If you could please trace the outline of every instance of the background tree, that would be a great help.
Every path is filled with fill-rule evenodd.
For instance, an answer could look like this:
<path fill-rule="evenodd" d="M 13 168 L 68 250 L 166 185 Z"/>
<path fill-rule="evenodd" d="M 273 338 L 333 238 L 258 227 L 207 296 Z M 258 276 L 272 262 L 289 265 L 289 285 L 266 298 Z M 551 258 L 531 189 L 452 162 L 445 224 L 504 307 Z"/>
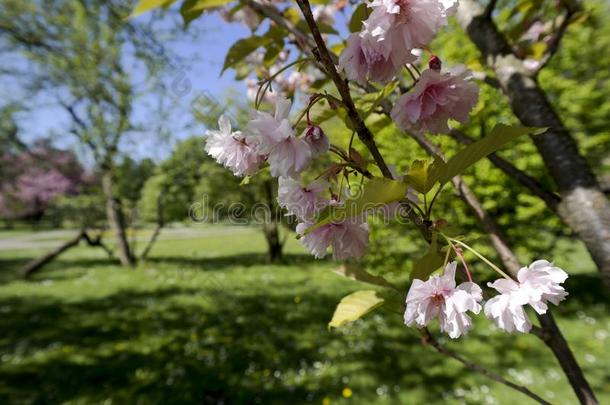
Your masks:
<path fill-rule="evenodd" d="M 26 61 L 36 66 L 34 77 L 30 78 L 30 90 L 36 92 L 44 90 L 54 92 L 57 105 L 64 109 L 71 121 L 70 131 L 89 152 L 99 170 L 105 199 L 107 220 L 116 235 L 119 259 L 123 265 L 132 265 L 135 260 L 127 239 L 125 228 L 126 224 L 123 202 L 116 192 L 116 161 L 125 136 L 137 129 L 133 114 L 134 104 L 142 92 L 149 88 L 150 80 L 141 88 L 136 83 L 137 78 L 127 73 L 132 66 L 137 66 L 142 73 L 139 77 L 153 77 L 169 61 L 163 49 L 157 42 L 150 24 L 135 23 L 125 18 L 130 14 L 131 6 L 130 2 L 89 0 L 29 1 L 3 0 L 0 4 L 0 29 L 3 44 L 23 56 Z"/>

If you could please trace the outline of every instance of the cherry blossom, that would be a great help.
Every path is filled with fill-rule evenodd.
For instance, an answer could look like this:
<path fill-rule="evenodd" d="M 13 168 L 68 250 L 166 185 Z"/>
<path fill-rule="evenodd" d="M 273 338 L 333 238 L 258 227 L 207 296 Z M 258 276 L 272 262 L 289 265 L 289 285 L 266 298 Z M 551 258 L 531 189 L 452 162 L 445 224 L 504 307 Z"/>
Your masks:
<path fill-rule="evenodd" d="M 426 282 L 415 278 L 406 297 L 406 310 L 404 316 L 404 321 L 407 326 L 416 325 L 420 327 L 427 326 L 432 319 L 438 317 L 441 330 L 448 333 L 450 337 L 455 339 L 468 332 L 472 327 L 472 321 L 467 311 L 477 314 L 481 311 L 482 291 L 478 285 L 472 282 L 465 282 L 456 287 L 455 274 L 457 263 L 453 262 L 446 266 L 443 274 L 431 276 Z"/>
<path fill-rule="evenodd" d="M 315 181 L 304 187 L 297 181 L 291 178 L 281 177 L 279 179 L 278 197 L 277 199 L 280 206 L 287 209 L 289 213 L 297 217 L 300 221 L 312 220 L 316 213 L 327 204 L 321 194 L 329 185 L 326 181 L 320 180 Z"/>
<path fill-rule="evenodd" d="M 485 314 L 490 319 L 500 328 L 509 332 L 518 331 L 526 333 L 531 329 L 531 324 L 525 312 L 523 307 L 528 304 L 539 314 L 544 314 L 548 309 L 548 302 L 558 305 L 568 294 L 561 285 L 568 277 L 567 273 L 546 260 L 538 260 L 519 270 L 516 281 L 508 279 L 500 279 L 487 284 L 501 294 L 492 298 L 485 304 Z"/>
<path fill-rule="evenodd" d="M 218 122 L 220 131 L 207 131 L 205 150 L 211 156 L 219 163 L 233 171 L 234 175 L 241 176 L 254 174 L 265 159 L 256 152 L 256 145 L 239 131 L 232 132 L 231 123 L 226 117 L 220 116 Z"/>
<path fill-rule="evenodd" d="M 478 101 L 478 87 L 473 83 L 469 81 L 470 71 L 459 65 L 451 71 L 444 73 L 431 69 L 425 70 L 412 90 L 400 97 L 391 112 L 391 116 L 400 128 L 406 131 L 417 133 L 429 132 L 434 133 L 445 133 L 449 131 L 448 120 L 454 119 L 463 123 L 468 121 L 470 112 Z"/>
<path fill-rule="evenodd" d="M 368 244 L 368 226 L 365 217 L 353 217 L 340 222 L 333 222 L 321 226 L 306 234 L 303 232 L 314 224 L 310 222 L 303 222 L 298 224 L 296 230 L 299 235 L 301 235 L 300 242 L 317 258 L 322 258 L 326 256 L 328 248 L 332 247 L 333 258 L 336 260 L 342 260 L 359 257 L 363 256 L 366 252 Z"/>
<path fill-rule="evenodd" d="M 302 138 L 297 138 L 288 119 L 288 114 L 291 106 L 290 101 L 282 97 L 278 97 L 275 107 L 275 112 L 273 116 L 268 113 L 255 110 L 247 127 L 248 137 L 253 139 L 257 146 L 257 152 L 262 155 L 267 155 L 272 177 L 295 177 L 308 166 L 311 158 L 311 150 L 309 144 Z"/>
<path fill-rule="evenodd" d="M 363 22 L 364 27 L 361 36 L 369 36 L 375 39 L 379 47 L 386 50 L 390 49 L 392 54 L 400 56 L 392 58 L 395 60 L 408 58 L 412 49 L 427 46 L 442 26 L 447 25 L 447 11 L 442 3 L 437 0 L 373 0 L 369 6 L 373 10 L 367 20 Z"/>
<path fill-rule="evenodd" d="M 368 79 L 380 83 L 386 83 L 394 77 L 398 69 L 389 55 L 386 55 L 377 48 L 366 44 L 359 34 L 351 34 L 347 41 L 347 45 L 339 57 L 339 69 L 344 71 L 348 79 L 355 81 L 361 84 L 365 84 Z"/>

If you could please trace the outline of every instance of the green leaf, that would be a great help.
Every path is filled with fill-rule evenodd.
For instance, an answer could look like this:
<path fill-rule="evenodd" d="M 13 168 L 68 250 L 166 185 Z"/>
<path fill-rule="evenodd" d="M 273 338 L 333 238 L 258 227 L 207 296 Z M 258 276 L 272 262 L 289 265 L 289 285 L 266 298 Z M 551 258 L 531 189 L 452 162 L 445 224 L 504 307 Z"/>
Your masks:
<path fill-rule="evenodd" d="M 360 290 L 346 296 L 338 303 L 332 318 L 328 325 L 329 329 L 333 327 L 337 328 L 356 320 L 383 304 L 384 299 L 378 296 L 377 292 L 372 290 Z"/>
<path fill-rule="evenodd" d="M 361 282 L 375 285 L 396 290 L 398 290 L 398 288 L 384 278 L 380 276 L 376 276 L 369 273 L 359 265 L 352 263 L 346 263 L 341 265 L 341 266 L 334 270 L 334 272 L 340 275 L 353 280 Z"/>
<path fill-rule="evenodd" d="M 431 170 L 433 167 L 434 161 L 430 160 L 414 160 L 412 163 L 409 171 L 405 177 L 405 182 L 407 183 L 417 191 L 425 194 L 430 190 L 436 181 Z"/>
<path fill-rule="evenodd" d="M 183 18 L 185 28 L 186 26 L 187 28 L 191 21 L 199 17 L 203 12 L 206 9 L 224 6 L 232 0 L 185 0 L 182 5 L 180 11 Z"/>
<path fill-rule="evenodd" d="M 384 178 L 376 177 L 368 181 L 361 189 L 358 195 L 345 201 L 343 205 L 339 206 L 330 206 L 323 210 L 319 215 L 316 224 L 307 229 L 304 234 L 306 234 L 323 225 L 334 222 L 340 222 L 358 215 L 364 212 L 375 208 L 379 208 L 389 203 L 400 200 L 405 197 L 407 189 L 407 185 L 402 182 Z"/>
<path fill-rule="evenodd" d="M 222 71 L 223 72 L 230 67 L 234 66 L 238 63 L 246 58 L 247 56 L 260 47 L 266 45 L 270 42 L 270 38 L 258 36 L 252 36 L 239 40 L 233 44 L 226 55 Z"/>
<path fill-rule="evenodd" d="M 353 12 L 348 25 L 350 32 L 357 32 L 361 30 L 362 26 L 362 21 L 368 17 L 367 4 L 362 2 Z"/>
<path fill-rule="evenodd" d="M 426 254 L 415 262 L 410 277 L 411 280 L 417 279 L 426 280 L 430 275 L 444 264 L 444 258 L 439 254 L 436 235 L 435 233 L 432 238 L 432 241 Z"/>
<path fill-rule="evenodd" d="M 495 152 L 509 142 L 521 136 L 529 133 L 535 135 L 546 131 L 546 128 L 538 128 L 519 126 L 511 126 L 503 124 L 497 124 L 489 135 L 469 145 L 463 149 L 445 163 L 436 165 L 433 178 L 437 177 L 439 182 L 443 184 L 452 179 L 453 177 L 462 173 L 473 164 L 490 154 Z"/>
<path fill-rule="evenodd" d="M 144 13 L 160 7 L 164 7 L 164 8 L 168 7 L 176 1 L 174 0 L 140 0 L 129 17 L 132 18 L 140 15 Z"/>

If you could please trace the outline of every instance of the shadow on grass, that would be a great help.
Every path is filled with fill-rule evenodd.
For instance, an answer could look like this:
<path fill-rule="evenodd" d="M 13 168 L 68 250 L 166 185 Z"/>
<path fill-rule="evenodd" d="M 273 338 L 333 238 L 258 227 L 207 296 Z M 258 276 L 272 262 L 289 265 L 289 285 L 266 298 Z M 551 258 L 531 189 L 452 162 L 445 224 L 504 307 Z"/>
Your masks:
<path fill-rule="evenodd" d="M 282 260 L 275 263 L 271 263 L 267 262 L 265 254 L 259 253 L 243 253 L 229 256 L 203 257 L 169 256 L 153 257 L 147 259 L 146 263 L 167 263 L 182 267 L 198 268 L 202 270 L 212 269 L 217 270 L 223 270 L 227 268 L 233 268 L 237 266 L 244 267 L 249 267 L 259 265 L 297 265 L 310 264 L 321 261 L 308 254 L 284 254 Z"/>
<path fill-rule="evenodd" d="M 58 403 L 68 401 L 101 402 L 110 397 L 117 403 L 210 403 L 319 403 L 327 396 L 338 397 L 344 387 L 351 386 L 358 403 L 376 400 L 381 385 L 390 389 L 388 394 L 397 403 L 409 398 L 408 403 L 442 402 L 443 394 L 457 387 L 467 387 L 477 382 L 460 366 L 423 347 L 416 334 L 401 326 L 400 316 L 383 317 L 370 316 L 345 329 L 329 332 L 325 325 L 342 292 L 307 285 L 298 293 L 306 299 L 297 304 L 291 283 L 269 285 L 265 293 L 247 288 L 222 289 L 204 281 L 197 285 L 159 288 L 153 291 L 141 291 L 134 287 L 104 297 L 75 302 L 46 296 L 0 298 L 3 331 L 0 338 L 0 403 Z M 531 347 L 517 347 L 511 334 L 473 337 L 479 343 L 452 342 L 452 346 L 471 352 L 472 358 L 480 358 L 499 371 L 521 366 L 524 360 L 540 368 L 556 366 L 553 359 L 534 337 L 521 337 L 532 343 Z M 214 270 L 262 263 L 263 255 L 239 255 L 235 257 L 201 258 L 155 258 L 150 262 Z M 594 276 L 577 275 L 571 278 L 568 287 L 572 295 L 565 306 L 559 308 L 563 316 L 572 316 L 578 308 L 603 296 L 600 284 Z M 91 260 L 59 260 L 54 266 L 70 270 L 49 274 L 58 277 L 81 273 Z M 312 260 L 303 255 L 287 255 L 286 264 L 307 264 Z M 98 264 L 111 265 L 110 261 L 100 260 Z M 501 348 L 502 356 L 492 355 Z M 482 351 L 491 351 L 488 359 Z"/>

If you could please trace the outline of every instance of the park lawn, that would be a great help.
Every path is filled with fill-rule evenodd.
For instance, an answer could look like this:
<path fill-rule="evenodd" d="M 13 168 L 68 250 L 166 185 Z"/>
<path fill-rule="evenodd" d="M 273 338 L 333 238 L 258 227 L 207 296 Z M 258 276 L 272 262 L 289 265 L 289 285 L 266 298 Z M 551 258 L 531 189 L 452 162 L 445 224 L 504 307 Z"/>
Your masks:
<path fill-rule="evenodd" d="M 0 403 L 139 404 L 196 403 L 236 403 L 411 404 L 436 403 L 498 404 L 533 403 L 525 396 L 466 370 L 459 364 L 422 345 L 416 331 L 402 326 L 401 315 L 383 308 L 341 329 L 328 331 L 327 324 L 339 299 L 353 290 L 372 288 L 333 274 L 334 263 L 311 259 L 291 237 L 284 264 L 267 265 L 264 260 L 265 240 L 257 229 L 212 225 L 190 238 L 169 236 L 159 241 L 148 260 L 134 269 L 120 268 L 101 251 L 81 246 L 69 252 L 27 282 L 15 278 L 16 270 L 28 259 L 40 254 L 40 249 L 0 250 Z M 497 331 L 481 316 L 477 316 L 475 329 L 466 339 L 442 342 L 513 380 L 527 386 L 554 404 L 574 404 L 576 399 L 549 351 L 532 335 L 508 335 Z M 608 375 L 610 331 L 608 304 L 595 273 L 577 272 L 568 281 L 569 299 L 554 312 L 602 403 L 610 403 Z"/>

